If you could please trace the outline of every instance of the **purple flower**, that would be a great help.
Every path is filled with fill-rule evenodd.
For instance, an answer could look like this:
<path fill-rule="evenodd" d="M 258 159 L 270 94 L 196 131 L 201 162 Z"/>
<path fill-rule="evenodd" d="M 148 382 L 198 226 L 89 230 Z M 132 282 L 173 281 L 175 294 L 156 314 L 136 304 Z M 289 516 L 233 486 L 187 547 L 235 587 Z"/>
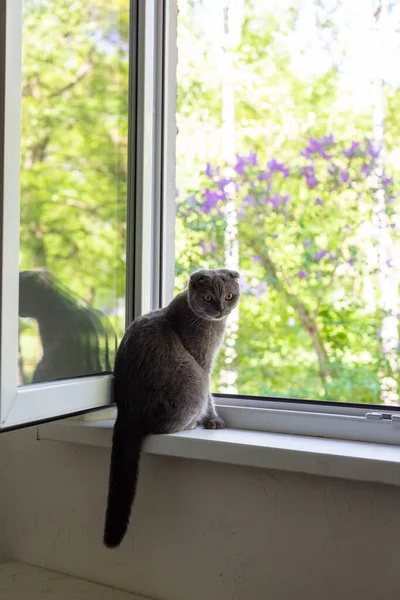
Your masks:
<path fill-rule="evenodd" d="M 320 205 L 321 207 L 323 205 L 323 201 L 322 199 L 318 197 L 315 202 L 316 205 Z"/>
<path fill-rule="evenodd" d="M 267 167 L 268 165 L 269 170 L 272 172 L 280 170 L 281 163 L 274 158 L 269 161 Z"/>
<path fill-rule="evenodd" d="M 329 135 L 325 136 L 320 140 L 319 140 L 311 136 L 309 139 L 309 145 L 301 153 L 302 156 L 308 159 L 312 157 L 313 155 L 318 154 L 322 157 L 326 159 L 332 158 L 332 155 L 328 154 L 325 148 L 334 145 L 335 142 L 332 134 Z"/>
<path fill-rule="evenodd" d="M 251 206 L 255 206 L 256 203 L 254 197 L 250 195 L 247 195 L 244 200 L 242 206 L 244 207 Z"/>
<path fill-rule="evenodd" d="M 393 177 L 384 177 L 382 180 L 382 182 L 383 186 L 387 187 L 392 185 L 393 183 Z"/>
<path fill-rule="evenodd" d="M 256 152 L 250 152 L 249 155 L 248 159 L 248 163 L 249 165 L 254 167 L 258 165 L 258 157 Z"/>
<path fill-rule="evenodd" d="M 275 194 L 270 200 L 274 209 L 277 210 L 279 207 L 281 203 L 281 197 L 278 195 L 280 194 Z"/>
<path fill-rule="evenodd" d="M 314 174 L 307 174 L 306 177 L 306 182 L 307 186 L 311 189 L 313 189 L 318 186 L 318 180 Z"/>
<path fill-rule="evenodd" d="M 354 259 L 350 259 L 347 261 L 350 266 L 353 266 L 355 263 Z"/>
<path fill-rule="evenodd" d="M 393 259 L 391 258 L 389 258 L 386 262 L 387 267 L 392 268 L 394 267 L 393 263 Z"/>
<path fill-rule="evenodd" d="M 302 271 L 299 271 L 298 276 L 300 279 L 306 279 L 308 277 L 308 273 L 304 270 L 300 270 Z"/>
<path fill-rule="evenodd" d="M 322 249 L 315 254 L 314 258 L 319 261 L 320 260 L 324 257 L 325 257 L 328 252 L 326 249 Z"/>
<path fill-rule="evenodd" d="M 335 253 L 332 252 L 328 254 L 330 255 L 328 256 L 329 260 L 335 260 L 336 256 Z"/>
<path fill-rule="evenodd" d="M 253 261 L 259 263 L 263 262 L 261 257 L 257 255 L 253 255 L 252 258 Z"/>
<path fill-rule="evenodd" d="M 222 191 L 223 191 L 225 187 L 231 183 L 231 179 L 223 178 L 221 178 L 218 182 L 218 188 Z"/>
<path fill-rule="evenodd" d="M 278 161 L 274 158 L 269 161 L 267 166 L 270 171 L 271 175 L 275 172 L 280 172 L 283 176 L 285 178 L 289 177 L 290 173 L 289 169 L 285 164 Z"/>
<path fill-rule="evenodd" d="M 235 172 L 240 175 L 245 175 L 246 160 L 245 158 L 238 155 L 237 156 L 237 160 L 236 164 L 234 168 Z"/>
<path fill-rule="evenodd" d="M 367 143 L 367 150 L 369 154 L 372 159 L 376 159 L 379 157 L 381 150 L 380 148 L 375 148 L 371 142 L 369 140 Z"/>
<path fill-rule="evenodd" d="M 208 162 L 206 163 L 205 174 L 206 176 L 212 179 L 214 174 L 213 171 L 211 164 Z"/>
<path fill-rule="evenodd" d="M 342 182 L 343 183 L 347 183 L 349 180 L 349 175 L 347 171 L 341 171 L 339 175 L 340 179 Z"/>
<path fill-rule="evenodd" d="M 371 172 L 372 170 L 371 165 L 367 164 L 368 163 L 363 163 L 363 165 L 361 167 L 361 173 L 366 176 L 368 176 Z"/>
<path fill-rule="evenodd" d="M 276 210 L 282 205 L 286 205 L 288 202 L 290 198 L 290 194 L 285 194 L 287 195 L 283 196 L 276 194 L 274 196 L 267 198 L 264 199 L 264 202 L 268 202 L 272 204 L 273 208 Z"/>
<path fill-rule="evenodd" d="M 211 252 L 215 252 L 215 251 L 217 248 L 216 244 L 213 242 L 211 242 L 210 245 L 210 250 Z"/>
<path fill-rule="evenodd" d="M 306 242 L 305 240 L 303 244 L 304 246 L 305 247 L 310 247 L 312 245 L 312 241 L 310 240 L 306 240 Z"/>
<path fill-rule="evenodd" d="M 276 239 L 280 236 L 278 234 L 274 234 L 273 237 L 273 239 Z"/>
<path fill-rule="evenodd" d="M 308 147 L 307 148 L 303 150 L 300 152 L 301 156 L 305 157 L 306 159 L 310 159 L 312 157 L 312 153 Z"/>
<path fill-rule="evenodd" d="M 206 189 L 204 193 L 204 201 L 202 209 L 205 214 L 209 214 L 211 210 L 216 207 L 220 198 L 217 192 L 212 190 Z"/>
<path fill-rule="evenodd" d="M 329 134 L 328 136 L 324 136 L 322 140 L 322 143 L 326 146 L 331 146 L 335 144 L 335 142 L 333 134 Z"/>
<path fill-rule="evenodd" d="M 240 208 L 237 212 L 238 219 L 239 218 L 243 218 L 245 215 L 245 211 L 241 209 Z"/>
<path fill-rule="evenodd" d="M 306 178 L 306 183 L 309 188 L 315 188 L 318 184 L 319 183 L 315 175 L 314 165 L 306 165 L 308 166 L 301 167 L 299 170 L 300 174 L 304 174 Z"/>
<path fill-rule="evenodd" d="M 270 177 L 270 173 L 266 172 L 265 172 L 258 174 L 257 179 L 260 181 L 264 181 L 269 179 Z"/>
<path fill-rule="evenodd" d="M 389 226 L 393 229 L 397 228 L 396 227 L 396 224 L 394 223 L 393 223 Z"/>
<path fill-rule="evenodd" d="M 345 149 L 341 152 L 345 157 L 350 158 L 358 154 L 360 149 L 360 142 L 356 141 L 353 141 L 349 149 Z"/>

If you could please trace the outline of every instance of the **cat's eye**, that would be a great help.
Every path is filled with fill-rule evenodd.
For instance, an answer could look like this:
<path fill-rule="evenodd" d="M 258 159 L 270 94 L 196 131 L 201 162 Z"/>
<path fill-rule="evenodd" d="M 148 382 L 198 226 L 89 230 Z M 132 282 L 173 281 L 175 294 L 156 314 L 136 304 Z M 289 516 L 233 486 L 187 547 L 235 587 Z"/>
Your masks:
<path fill-rule="evenodd" d="M 233 294 L 229 293 L 225 295 L 225 300 L 227 301 L 231 301 L 233 298 Z"/>
<path fill-rule="evenodd" d="M 211 295 L 208 294 L 203 296 L 203 300 L 207 302 L 210 302 L 212 298 Z"/>

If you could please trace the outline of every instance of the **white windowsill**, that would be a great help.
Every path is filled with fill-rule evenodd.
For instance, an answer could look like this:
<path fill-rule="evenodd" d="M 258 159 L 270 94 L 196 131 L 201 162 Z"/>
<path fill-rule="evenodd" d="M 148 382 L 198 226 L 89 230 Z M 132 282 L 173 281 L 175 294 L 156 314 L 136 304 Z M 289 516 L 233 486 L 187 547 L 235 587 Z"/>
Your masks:
<path fill-rule="evenodd" d="M 143 451 L 151 454 L 209 461 L 261 468 L 306 473 L 315 475 L 400 485 L 400 447 L 396 446 L 372 443 L 320 438 L 287 434 L 229 429 L 214 431 L 197 429 L 170 435 L 149 436 L 144 444 Z M 85 421 L 65 420 L 38 426 L 38 439 L 72 443 L 111 448 L 113 420 Z"/>

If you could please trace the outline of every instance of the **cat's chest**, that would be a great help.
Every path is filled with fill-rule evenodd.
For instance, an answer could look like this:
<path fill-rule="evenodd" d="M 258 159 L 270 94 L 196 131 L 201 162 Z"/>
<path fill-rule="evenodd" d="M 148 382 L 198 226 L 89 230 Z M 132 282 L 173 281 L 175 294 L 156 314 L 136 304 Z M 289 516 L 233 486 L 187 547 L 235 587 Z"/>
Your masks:
<path fill-rule="evenodd" d="M 186 347 L 192 356 L 203 369 L 208 372 L 211 370 L 216 354 L 223 338 L 224 327 L 219 326 L 213 328 L 211 327 L 204 328 L 203 335 L 199 336 L 197 338 L 190 337 L 186 346 Z"/>

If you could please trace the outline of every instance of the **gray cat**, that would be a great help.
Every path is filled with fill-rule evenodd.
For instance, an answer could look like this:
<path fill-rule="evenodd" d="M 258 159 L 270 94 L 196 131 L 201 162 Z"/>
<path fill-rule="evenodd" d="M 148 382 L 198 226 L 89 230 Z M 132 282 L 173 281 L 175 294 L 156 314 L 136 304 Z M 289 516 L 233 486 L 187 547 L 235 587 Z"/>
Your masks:
<path fill-rule="evenodd" d="M 191 275 L 187 289 L 175 297 L 168 306 L 138 318 L 129 326 L 118 348 L 115 364 L 115 397 L 118 413 L 114 429 L 110 470 L 108 500 L 104 536 L 104 544 L 108 547 L 118 547 L 126 533 L 136 489 L 141 448 L 144 437 L 150 434 L 165 434 L 195 428 L 198 424 L 209 429 L 221 429 L 225 424 L 216 412 L 210 392 L 210 374 L 217 351 L 223 339 L 227 316 L 238 303 L 240 295 L 239 273 L 226 269 L 212 270 L 199 270 Z"/>

